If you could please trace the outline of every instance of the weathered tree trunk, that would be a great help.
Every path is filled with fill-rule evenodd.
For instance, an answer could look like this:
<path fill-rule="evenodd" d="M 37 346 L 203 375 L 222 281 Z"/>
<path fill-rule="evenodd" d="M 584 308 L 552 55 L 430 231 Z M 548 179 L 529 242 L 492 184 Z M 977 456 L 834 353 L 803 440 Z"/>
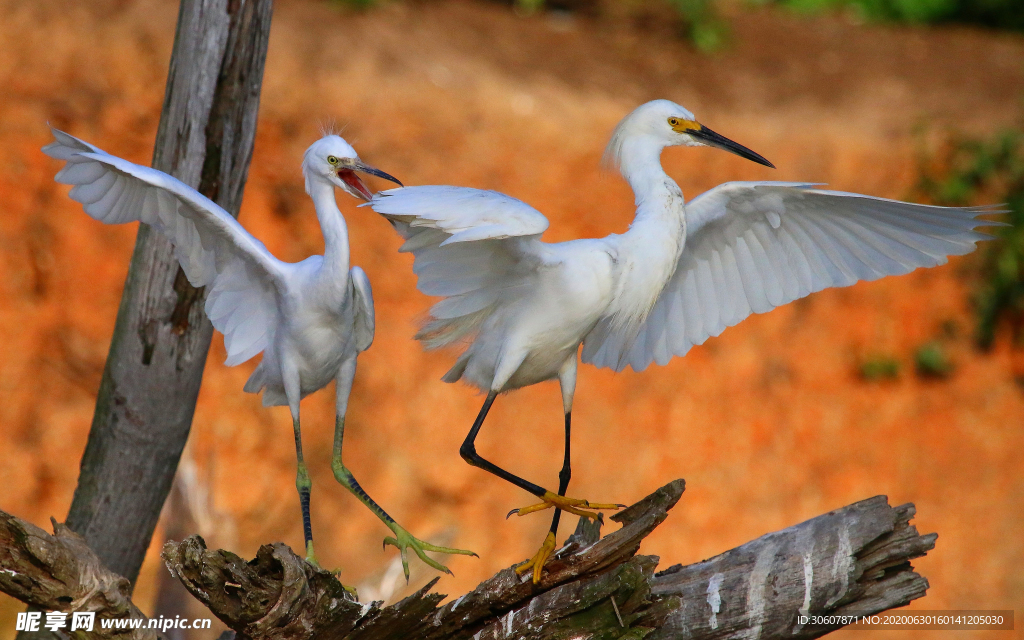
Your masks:
<path fill-rule="evenodd" d="M 250 563 L 225 550 L 209 550 L 198 536 L 164 546 L 164 558 L 169 569 L 199 601 L 237 633 L 236 640 L 401 640 L 557 638 L 636 638 L 709 640 L 751 638 L 770 640 L 819 637 L 840 626 L 801 626 L 797 615 L 868 615 L 905 604 L 924 595 L 928 582 L 913 571 L 909 561 L 933 548 L 936 535 L 920 536 L 908 520 L 915 514 L 913 505 L 891 508 L 884 497 L 871 498 L 758 539 L 701 563 L 654 573 L 658 557 L 635 555 L 644 537 L 663 521 L 684 490 L 682 480 L 667 485 L 613 518 L 624 526 L 600 539 L 600 525 L 583 520 L 562 549 L 549 561 L 539 586 L 509 567 L 487 580 L 472 591 L 438 608 L 443 595 L 429 592 L 434 582 L 395 605 L 359 604 L 331 573 L 313 567 L 281 543 L 263 546 Z M 63 610 L 94 610 L 104 617 L 142 616 L 128 611 L 127 582 L 103 568 L 78 536 L 57 524 L 55 537 L 0 511 L 0 590 L 34 605 Z"/>
<path fill-rule="evenodd" d="M 94 419 L 82 461 L 80 477 L 67 520 L 68 527 L 81 534 L 106 567 L 134 583 L 150 541 L 188 435 L 213 329 L 203 311 L 205 293 L 190 286 L 173 254 L 170 243 L 141 224 L 99 392 Z M 194 187 L 237 216 L 252 152 L 260 91 L 270 26 L 272 0 L 182 0 L 162 113 L 152 165 Z"/>

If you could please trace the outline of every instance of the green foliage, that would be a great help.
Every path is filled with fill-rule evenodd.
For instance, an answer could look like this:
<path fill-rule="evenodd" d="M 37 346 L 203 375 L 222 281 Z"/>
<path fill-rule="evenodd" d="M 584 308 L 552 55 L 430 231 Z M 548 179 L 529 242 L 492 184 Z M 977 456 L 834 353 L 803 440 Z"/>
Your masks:
<path fill-rule="evenodd" d="M 923 161 L 919 189 L 937 204 L 963 205 L 978 201 L 982 196 L 990 202 L 1005 202 L 1009 213 L 999 218 L 1010 225 L 993 230 L 998 240 L 983 244 L 981 251 L 983 280 L 975 294 L 977 318 L 976 337 L 979 347 L 988 348 L 993 344 L 998 326 L 1005 321 L 1011 326 L 1018 342 L 1024 335 L 1024 216 L 1024 131 L 1007 131 L 988 141 L 966 140 L 954 143 L 940 160 L 938 168 L 929 168 L 934 162 Z"/>
<path fill-rule="evenodd" d="M 685 24 L 685 34 L 698 50 L 708 53 L 723 48 L 726 43 L 728 35 L 728 28 L 726 24 L 720 17 L 714 7 L 713 0 L 669 0 Z"/>
<path fill-rule="evenodd" d="M 543 8 L 544 0 L 515 0 L 515 4 L 518 9 L 525 14 L 530 15 Z"/>
<path fill-rule="evenodd" d="M 662 12 L 666 6 L 675 11 L 681 21 L 681 34 L 700 51 L 707 53 L 721 49 L 726 45 L 729 32 L 727 22 L 721 18 L 715 6 L 715 0 L 598 0 L 595 4 L 599 7 L 603 4 L 621 4 L 628 11 L 642 10 L 644 6 L 652 7 Z M 545 8 L 546 0 L 512 0 L 517 10 L 522 14 L 530 15 Z M 558 6 L 558 0 L 552 0 L 551 5 Z M 576 4 L 575 0 L 569 0 L 569 4 Z M 360 1 L 358 0 L 335 0 L 339 1 Z M 372 2 L 377 0 L 362 0 Z"/>
<path fill-rule="evenodd" d="M 878 354 L 870 357 L 865 360 L 860 364 L 859 369 L 860 376 L 867 381 L 873 381 L 892 380 L 898 377 L 900 366 L 899 361 L 895 358 L 888 355 Z"/>
<path fill-rule="evenodd" d="M 952 372 L 954 367 L 941 344 L 937 340 L 921 345 L 915 353 L 915 364 L 918 375 L 922 377 L 933 378 L 943 378 L 949 376 Z"/>
<path fill-rule="evenodd" d="M 378 0 L 329 0 L 336 6 L 360 10 L 370 9 L 378 4 Z"/>
<path fill-rule="evenodd" d="M 867 20 L 916 24 L 950 22 L 969 23 L 1010 30 L 1024 30 L 1024 10 L 1020 0 L 776 0 L 781 4 L 803 12 L 816 12 L 846 8 L 852 9 Z"/>

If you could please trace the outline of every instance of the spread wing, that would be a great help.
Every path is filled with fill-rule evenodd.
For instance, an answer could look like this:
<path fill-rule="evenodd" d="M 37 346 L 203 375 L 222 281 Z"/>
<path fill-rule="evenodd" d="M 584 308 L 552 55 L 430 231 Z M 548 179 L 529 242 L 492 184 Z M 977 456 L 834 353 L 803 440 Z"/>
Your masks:
<path fill-rule="evenodd" d="M 761 313 L 829 287 L 839 287 L 945 263 L 948 256 L 970 253 L 977 241 L 991 238 L 976 228 L 1002 224 L 978 218 L 981 214 L 999 212 L 993 207 L 952 208 L 914 204 L 856 194 L 817 189 L 807 184 L 768 182 L 731 182 L 708 191 L 686 205 L 687 239 L 677 268 L 635 337 L 613 331 L 609 322 L 603 319 L 584 343 L 583 361 L 620 371 L 628 365 L 639 372 L 654 362 L 662 365 L 754 313 Z"/>
<path fill-rule="evenodd" d="M 425 294 L 445 297 L 431 308 L 432 321 L 417 335 L 429 349 L 447 345 L 473 332 L 500 299 L 515 294 L 516 286 L 531 275 L 541 263 L 542 245 L 538 239 L 548 225 L 547 219 L 532 207 L 516 199 L 497 192 L 450 186 L 420 186 L 393 189 L 377 193 L 368 205 L 391 222 L 406 241 L 400 251 L 414 253 L 414 271 L 418 277 L 417 287 Z"/>
<path fill-rule="evenodd" d="M 209 287 L 205 309 L 215 328 L 224 334 L 228 365 L 239 364 L 263 351 L 272 339 L 278 320 L 277 294 L 283 287 L 284 265 L 222 208 L 195 190 L 163 172 L 126 161 L 61 131 L 52 129 L 55 141 L 42 148 L 44 153 L 67 164 L 54 176 L 57 182 L 72 185 L 69 196 L 84 205 L 84 209 L 91 217 L 109 224 L 142 221 L 163 234 L 174 246 L 175 254 L 191 284 Z"/>

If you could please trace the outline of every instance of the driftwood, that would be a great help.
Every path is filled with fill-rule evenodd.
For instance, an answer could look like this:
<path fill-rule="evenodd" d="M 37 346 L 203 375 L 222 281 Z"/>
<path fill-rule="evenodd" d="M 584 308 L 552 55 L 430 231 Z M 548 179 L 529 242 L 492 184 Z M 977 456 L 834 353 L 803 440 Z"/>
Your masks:
<path fill-rule="evenodd" d="M 760 538 L 711 559 L 685 567 L 677 565 L 655 574 L 658 557 L 636 555 L 642 540 L 662 522 L 683 493 L 684 482 L 679 479 L 611 518 L 623 527 L 601 539 L 600 524 L 584 521 L 549 563 L 539 585 L 507 568 L 479 585 L 476 589 L 439 607 L 445 595 L 429 592 L 437 580 L 395 605 L 361 604 L 328 572 L 314 568 L 281 543 L 263 546 L 251 562 L 225 550 L 209 550 L 198 536 L 164 546 L 163 555 L 168 568 L 210 611 L 237 633 L 237 639 L 439 639 L 576 638 L 816 638 L 837 628 L 799 624 L 799 614 L 867 615 L 903 605 L 926 594 L 927 580 L 913 571 L 909 561 L 934 548 L 935 534 L 921 536 L 909 522 L 914 514 L 913 504 L 892 508 L 883 496 L 868 499 Z M 116 584 L 117 577 L 88 559 L 92 555 L 77 536 L 58 525 L 56 537 L 9 516 L 0 519 L 0 590 L 38 606 L 66 610 L 83 605 L 79 599 L 97 583 Z M 127 592 L 114 590 L 119 594 L 105 610 L 101 599 L 89 600 L 101 615 L 124 615 Z"/>
<path fill-rule="evenodd" d="M 799 624 L 798 615 L 854 616 L 871 614 L 906 605 L 925 594 L 929 582 L 913 571 L 910 560 L 924 555 L 934 547 L 937 534 L 920 535 L 909 522 L 916 512 L 913 503 L 891 508 L 885 496 L 876 496 L 757 539 L 706 561 L 684 567 L 676 565 L 658 574 L 651 583 L 654 598 L 679 597 L 681 606 L 664 620 L 645 619 L 659 631 L 650 638 L 692 637 L 712 640 L 755 637 L 815 638 L 842 626 L 814 627 Z"/>
<path fill-rule="evenodd" d="M 0 511 L 0 590 L 40 610 L 51 611 L 97 611 L 97 617 L 143 619 L 144 627 L 146 618 L 131 601 L 131 584 L 127 579 L 108 570 L 83 538 L 64 525 L 52 520 L 54 536 L 32 524 Z M 132 640 L 155 640 L 158 636 L 154 630 L 102 630 L 97 620 L 91 633 L 76 632 L 72 637 L 81 638 Z"/>

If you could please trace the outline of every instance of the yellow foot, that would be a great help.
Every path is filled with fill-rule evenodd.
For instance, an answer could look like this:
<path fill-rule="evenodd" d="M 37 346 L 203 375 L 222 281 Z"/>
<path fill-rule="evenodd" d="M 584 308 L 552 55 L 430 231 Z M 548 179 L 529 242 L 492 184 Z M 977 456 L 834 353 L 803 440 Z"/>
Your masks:
<path fill-rule="evenodd" d="M 549 532 L 537 553 L 529 560 L 515 569 L 516 573 L 520 575 L 527 572 L 532 568 L 533 576 L 532 582 L 536 584 L 540 582 L 543 567 L 555 548 L 555 534 Z"/>
<path fill-rule="evenodd" d="M 514 514 L 521 516 L 554 507 L 581 517 L 585 517 L 597 520 L 600 514 L 596 513 L 596 510 L 623 508 L 627 505 L 610 503 L 604 504 L 591 503 L 587 500 L 564 497 L 547 491 L 542 498 L 543 502 L 510 511 L 506 517 L 510 517 Z"/>
<path fill-rule="evenodd" d="M 444 565 L 427 556 L 424 551 L 428 551 L 449 554 L 469 555 L 479 557 L 475 552 L 460 549 L 437 546 L 418 539 L 396 523 L 389 525 L 395 533 L 395 537 L 385 537 L 383 546 L 392 545 L 399 550 L 405 576 L 408 583 L 410 573 L 407 556 L 407 548 L 411 547 L 419 558 L 427 564 L 439 571 L 452 575 L 451 571 Z"/>

